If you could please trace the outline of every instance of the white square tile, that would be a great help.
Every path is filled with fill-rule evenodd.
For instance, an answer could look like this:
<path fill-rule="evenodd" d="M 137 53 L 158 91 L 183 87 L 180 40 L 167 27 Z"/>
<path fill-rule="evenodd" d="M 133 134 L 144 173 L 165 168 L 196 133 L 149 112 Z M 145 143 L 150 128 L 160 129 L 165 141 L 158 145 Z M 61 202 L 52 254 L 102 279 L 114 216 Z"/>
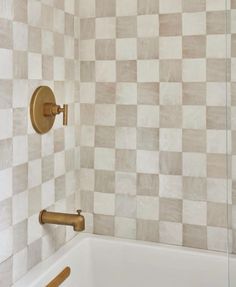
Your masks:
<path fill-rule="evenodd" d="M 64 58 L 60 57 L 54 57 L 54 80 L 57 81 L 63 81 L 65 78 L 65 63 Z"/>
<path fill-rule="evenodd" d="M 137 1 L 135 0 L 118 0 L 120 1 L 116 1 L 116 12 L 117 16 L 132 16 L 132 15 L 136 16 L 137 14 Z"/>
<path fill-rule="evenodd" d="M 202 177 L 206 177 L 206 156 L 205 154 L 195 153 L 183 153 L 183 175 L 186 176 Z"/>
<path fill-rule="evenodd" d="M 13 22 L 13 44 L 14 50 L 27 51 L 28 49 L 28 27 L 26 24 L 18 22 Z"/>
<path fill-rule="evenodd" d="M 117 127 L 116 130 L 116 148 L 121 149 L 136 149 L 136 128 L 122 127 Z"/>
<path fill-rule="evenodd" d="M 30 161 L 28 164 L 28 187 L 31 188 L 35 186 L 40 185 L 42 181 L 42 174 L 41 159 L 36 159 L 38 160 Z M 57 163 L 58 162 L 55 162 L 55 166 Z"/>
<path fill-rule="evenodd" d="M 110 126 L 114 126 L 115 124 L 115 105 L 105 104 L 96 104 L 95 107 L 95 125 Z"/>
<path fill-rule="evenodd" d="M 227 101 L 227 87 L 225 83 L 220 83 L 213 82 L 215 83 L 209 83 L 208 81 L 207 86 L 207 95 L 206 100 L 207 106 L 225 106 Z"/>
<path fill-rule="evenodd" d="M 227 136 L 226 131 L 222 130 L 207 130 L 207 153 L 220 153 L 224 154 L 227 153 Z"/>
<path fill-rule="evenodd" d="M 182 37 L 160 37 L 159 40 L 159 58 L 162 59 L 181 59 L 182 57 Z M 174 50 L 173 48 L 174 46 Z"/>
<path fill-rule="evenodd" d="M 193 13 L 183 13 L 183 35 L 192 35 L 190 36 L 197 35 L 202 35 L 206 34 L 206 13 L 204 12 L 197 12 Z"/>
<path fill-rule="evenodd" d="M 206 127 L 206 107 L 204 106 L 183 106 L 183 128 L 188 129 L 205 129 Z"/>
<path fill-rule="evenodd" d="M 137 104 L 137 84 L 135 83 L 117 83 L 116 86 L 116 103 L 118 104 L 122 104 L 133 105 Z"/>
<path fill-rule="evenodd" d="M 3 139 L 11 138 L 13 135 L 13 124 L 12 109 L 2 109 L 0 113 L 0 123 L 3 123 L 0 126 L 0 140 Z"/>
<path fill-rule="evenodd" d="M 160 242 L 167 244 L 182 245 L 183 231 L 183 229 L 182 224 L 178 223 L 170 222 L 165 222 L 161 221 L 160 223 L 159 221 L 159 238 Z"/>
<path fill-rule="evenodd" d="M 172 83 L 168 82 L 170 83 L 160 83 L 160 104 L 163 105 L 181 105 L 182 103 L 182 84 L 178 83 Z"/>
<path fill-rule="evenodd" d="M 94 162 L 95 169 L 102 170 L 114 170 L 115 166 L 115 150 L 111 149 L 101 148 L 95 148 L 95 164 Z"/>
<path fill-rule="evenodd" d="M 38 80 L 42 79 L 42 55 L 34 53 L 29 53 L 28 56 L 28 75 L 29 79 L 38 79 Z"/>
<path fill-rule="evenodd" d="M 159 107 L 150 105 L 139 105 L 138 108 L 138 126 L 140 127 L 144 127 L 155 128 L 159 127 Z"/>
<path fill-rule="evenodd" d="M 137 196 L 137 218 L 141 219 L 152 220 L 158 220 L 159 218 L 159 198 L 155 197 L 147 196 Z"/>
<path fill-rule="evenodd" d="M 13 232 L 12 227 L 9 228 L 4 230 L 0 232 L 0 240 L 1 244 L 0 253 L 0 263 L 1 263 L 11 256 L 13 251 Z"/>
<path fill-rule="evenodd" d="M 79 4 L 79 14 L 81 18 L 88 18 L 95 17 L 95 0 L 78 0 L 80 1 Z"/>
<path fill-rule="evenodd" d="M 159 12 L 163 14 L 178 13 L 180 13 L 182 10 L 182 1 L 180 0 L 160 0 L 159 3 Z"/>
<path fill-rule="evenodd" d="M 205 82 L 206 80 L 206 60 L 204 59 L 184 59 L 183 62 L 183 68 L 182 77 L 184 82 Z"/>
<path fill-rule="evenodd" d="M 180 129 L 165 129 L 161 128 L 159 132 L 160 139 L 159 144 L 160 142 L 160 150 L 165 151 L 172 151 L 181 152 L 182 150 L 182 130 Z"/>
<path fill-rule="evenodd" d="M 13 165 L 15 166 L 24 163 L 28 161 L 28 145 L 27 136 L 15 136 L 17 137 L 13 137 Z"/>
<path fill-rule="evenodd" d="M 114 61 L 97 61 L 96 64 L 96 81 L 99 82 L 115 82 L 116 80 L 116 66 Z"/>
<path fill-rule="evenodd" d="M 138 150 L 137 153 L 137 172 L 145 173 L 149 173 L 154 174 L 159 172 L 159 154 L 158 152 L 150 151 L 146 151 Z"/>
<path fill-rule="evenodd" d="M 119 60 L 136 60 L 137 58 L 137 39 L 117 39 L 116 42 L 116 59 Z"/>
<path fill-rule="evenodd" d="M 62 175 L 65 174 L 65 152 L 58 152 L 60 153 L 55 153 L 54 158 L 54 176 L 57 177 Z"/>
<path fill-rule="evenodd" d="M 24 220 L 28 217 L 28 191 L 24 191 L 26 192 L 22 192 L 14 196 L 13 195 L 12 204 L 12 218 L 13 224 L 16 224 Z"/>
<path fill-rule="evenodd" d="M 208 35 L 207 38 L 207 58 L 226 58 L 227 44 L 225 35 Z"/>
<path fill-rule="evenodd" d="M 47 209 L 45 208 L 49 207 L 54 204 L 55 200 L 55 191 L 54 180 L 50 180 L 42 184 L 41 191 L 41 202 L 42 206 L 40 207 L 43 209 Z"/>
<path fill-rule="evenodd" d="M 10 168 L 8 169 L 0 170 L 0 191 L 1 189 L 0 196 L 0 201 L 4 200 L 12 196 L 12 169 Z"/>
<path fill-rule="evenodd" d="M 114 39 L 116 36 L 116 19 L 114 18 L 110 18 L 106 17 L 108 18 L 96 18 L 96 38 L 99 39 Z"/>
<path fill-rule="evenodd" d="M 136 239 L 136 221 L 135 219 L 120 217 L 115 217 L 115 236 L 118 237 L 132 239 Z"/>
<path fill-rule="evenodd" d="M 207 223 L 207 202 L 193 201 L 184 200 L 183 203 L 183 223 L 187 224 L 202 225 L 206 225 Z"/>
<path fill-rule="evenodd" d="M 94 211 L 96 214 L 111 215 L 115 215 L 115 194 L 105 193 L 95 192 L 94 195 Z"/>
<path fill-rule="evenodd" d="M 139 60 L 137 63 L 137 76 L 138 82 L 158 82 L 159 80 L 159 61 L 157 60 Z"/>
<path fill-rule="evenodd" d="M 182 193 L 183 188 L 182 183 L 182 178 L 181 176 L 167 175 L 159 175 L 159 193 L 160 197 L 167 198 L 173 198 L 182 199 L 183 196 Z"/>
<path fill-rule="evenodd" d="M 136 181 L 137 177 L 135 173 L 116 172 L 115 183 L 115 185 L 116 193 L 132 195 L 136 195 Z"/>
<path fill-rule="evenodd" d="M 144 38 L 147 37 L 154 37 L 159 35 L 159 19 L 158 15 L 140 15 L 142 16 L 138 16 L 137 23 L 137 27 L 138 37 Z"/>
<path fill-rule="evenodd" d="M 28 236 L 27 241 L 28 245 L 32 243 L 38 239 L 42 236 L 42 226 L 39 222 L 38 218 L 38 214 L 36 214 L 28 218 Z"/>
<path fill-rule="evenodd" d="M 27 271 L 27 248 L 25 248 L 19 252 L 15 254 L 14 253 L 13 260 L 13 282 L 15 282 L 23 276 Z"/>
<path fill-rule="evenodd" d="M 13 77 L 13 55 L 12 50 L 2 49 L 0 49 L 0 64 L 1 62 L 0 69 L 0 78 L 3 79 L 12 79 Z"/>

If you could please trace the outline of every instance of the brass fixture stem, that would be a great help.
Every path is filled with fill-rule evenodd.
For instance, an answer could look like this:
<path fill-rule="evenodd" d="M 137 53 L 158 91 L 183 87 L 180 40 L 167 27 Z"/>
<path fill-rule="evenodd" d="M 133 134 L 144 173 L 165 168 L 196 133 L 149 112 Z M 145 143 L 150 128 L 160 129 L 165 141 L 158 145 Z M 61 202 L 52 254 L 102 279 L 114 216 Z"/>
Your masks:
<path fill-rule="evenodd" d="M 45 286 L 47 287 L 59 287 L 70 275 L 71 271 L 70 267 L 67 266 L 64 270 L 59 273 L 50 283 Z"/>
<path fill-rule="evenodd" d="M 85 221 L 84 216 L 81 215 L 81 210 L 78 210 L 77 213 L 79 214 L 72 214 L 53 212 L 49 212 L 45 210 L 42 210 L 39 215 L 39 220 L 40 224 L 49 224 L 66 225 L 73 226 L 75 232 L 76 231 L 83 231 L 85 228 Z"/>

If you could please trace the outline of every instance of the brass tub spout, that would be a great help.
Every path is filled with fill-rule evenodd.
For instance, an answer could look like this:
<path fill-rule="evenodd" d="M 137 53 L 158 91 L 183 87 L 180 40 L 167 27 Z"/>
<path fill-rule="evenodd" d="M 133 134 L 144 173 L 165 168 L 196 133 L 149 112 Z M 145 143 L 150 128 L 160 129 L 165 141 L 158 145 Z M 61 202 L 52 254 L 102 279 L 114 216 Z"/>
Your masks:
<path fill-rule="evenodd" d="M 53 212 L 49 212 L 45 210 L 42 210 L 39 215 L 39 220 L 40 224 L 49 224 L 66 225 L 73 226 L 74 231 L 78 231 L 76 232 L 83 231 L 85 228 L 85 219 L 83 215 L 81 215 L 81 210 L 77 210 L 77 213 L 79 214 L 72 214 Z"/>

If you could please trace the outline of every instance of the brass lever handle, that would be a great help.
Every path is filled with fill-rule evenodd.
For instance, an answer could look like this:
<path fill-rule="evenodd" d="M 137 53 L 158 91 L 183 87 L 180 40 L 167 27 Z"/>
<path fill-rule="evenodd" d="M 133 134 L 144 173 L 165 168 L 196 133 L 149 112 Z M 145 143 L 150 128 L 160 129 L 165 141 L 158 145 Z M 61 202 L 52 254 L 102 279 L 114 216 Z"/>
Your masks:
<path fill-rule="evenodd" d="M 63 105 L 63 107 L 60 107 L 60 105 L 58 105 L 51 103 L 47 103 L 45 104 L 44 105 L 44 116 L 55 116 L 61 113 L 63 113 L 63 125 L 67 125 L 68 123 L 68 105 L 66 104 Z"/>

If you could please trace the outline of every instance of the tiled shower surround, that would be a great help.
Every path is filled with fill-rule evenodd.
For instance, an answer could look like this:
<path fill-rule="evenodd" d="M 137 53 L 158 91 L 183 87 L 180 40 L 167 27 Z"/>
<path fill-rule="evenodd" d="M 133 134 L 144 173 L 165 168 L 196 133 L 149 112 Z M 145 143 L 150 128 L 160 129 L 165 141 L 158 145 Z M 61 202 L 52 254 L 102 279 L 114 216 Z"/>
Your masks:
<path fill-rule="evenodd" d="M 219 251 L 227 251 L 227 208 L 230 216 L 231 204 L 227 207 L 227 190 L 231 184 L 230 180 L 227 188 L 227 165 L 226 130 L 227 126 L 226 115 L 230 113 L 226 109 L 226 82 L 229 78 L 226 74 L 226 17 L 225 0 L 80 0 L 80 121 L 81 125 L 80 142 L 80 192 L 82 209 L 88 213 L 94 233 L 134 239 L 174 244 Z M 232 8 L 236 8 L 236 1 L 231 2 Z M 235 9 L 230 15 L 235 18 Z M 235 55 L 234 40 L 232 46 Z M 232 81 L 236 77 L 232 72 Z"/>
<path fill-rule="evenodd" d="M 39 211 L 44 208 L 51 210 L 74 212 L 78 205 L 76 201 L 76 194 L 78 190 L 78 177 L 75 164 L 78 142 L 79 123 L 78 119 L 79 101 L 78 85 L 79 79 L 78 68 L 78 35 L 76 31 L 79 27 L 78 14 L 78 1 L 46 0 L 0 0 L 0 286 L 5 287 L 10 286 L 36 264 L 49 256 L 57 249 L 74 236 L 72 228 L 49 226 L 41 227 L 38 222 Z M 69 123 L 66 128 L 62 126 L 62 116 L 58 117 L 52 131 L 42 136 L 36 134 L 32 127 L 28 114 L 29 102 L 33 92 L 40 85 L 49 85 L 55 92 L 58 104 L 68 103 L 69 107 Z"/>
<path fill-rule="evenodd" d="M 225 0 L 20 0 L 0 0 L 0 237 L 0 286 L 8 287 L 35 265 L 46 258 L 74 236 L 72 229 L 61 226 L 39 226 L 38 213 L 42 208 L 73 213 L 80 206 L 85 214 L 87 231 L 100 234 L 222 251 L 227 250 L 227 206 L 231 218 L 231 206 L 233 211 L 233 237 L 236 237 L 235 141 L 236 73 L 231 74 L 232 84 L 227 87 L 232 93 L 231 103 L 232 121 L 232 181 L 227 179 L 226 136 L 226 114 L 230 115 L 230 109 L 226 110 L 226 76 L 226 25 Z M 58 117 L 52 131 L 42 136 L 37 135 L 31 125 L 28 112 L 29 101 L 33 92 L 40 85 L 47 85 L 54 89 L 58 104 L 69 104 L 69 127 L 62 127 L 62 118 Z M 232 71 L 236 71 L 235 59 L 236 55 L 236 0 L 231 0 L 232 34 Z M 227 203 L 227 187 L 229 191 L 229 207 Z M 233 187 L 231 205 L 231 182 Z M 228 37 L 229 51 L 231 45 Z"/>

